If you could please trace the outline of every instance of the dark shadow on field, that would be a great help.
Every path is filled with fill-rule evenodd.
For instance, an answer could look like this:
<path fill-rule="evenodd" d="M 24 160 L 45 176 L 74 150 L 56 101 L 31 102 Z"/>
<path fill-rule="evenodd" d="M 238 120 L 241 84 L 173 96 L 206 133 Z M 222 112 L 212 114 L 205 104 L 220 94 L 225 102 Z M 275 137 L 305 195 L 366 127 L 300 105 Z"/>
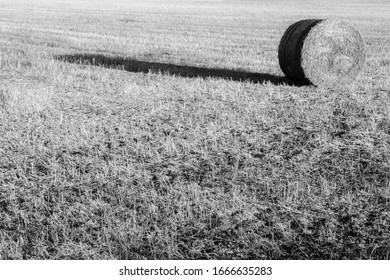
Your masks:
<path fill-rule="evenodd" d="M 98 66 L 108 68 L 119 68 L 131 72 L 150 73 L 160 73 L 192 78 L 198 77 L 205 78 L 211 77 L 235 81 L 248 81 L 254 83 L 260 83 L 269 82 L 275 85 L 291 85 L 298 86 L 301 84 L 298 84 L 285 77 L 278 76 L 264 73 L 253 73 L 235 70 L 209 68 L 179 65 L 165 63 L 142 61 L 130 58 L 112 57 L 99 54 L 70 54 L 68 55 L 58 55 L 53 58 L 62 61 L 72 63 Z"/>

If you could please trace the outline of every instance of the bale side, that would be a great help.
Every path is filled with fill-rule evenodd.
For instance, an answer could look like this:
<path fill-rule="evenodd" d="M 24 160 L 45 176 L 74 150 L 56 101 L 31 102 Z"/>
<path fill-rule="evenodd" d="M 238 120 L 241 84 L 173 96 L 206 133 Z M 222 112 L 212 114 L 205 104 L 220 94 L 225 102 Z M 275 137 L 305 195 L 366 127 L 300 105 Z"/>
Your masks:
<path fill-rule="evenodd" d="M 297 22 L 291 25 L 285 32 L 280 42 L 278 52 L 278 56 L 279 62 L 281 69 L 286 76 L 291 79 L 297 81 L 307 84 L 311 82 L 305 77 L 304 71 L 301 65 L 301 58 L 302 48 L 306 37 L 312 28 L 323 20 L 317 19 L 305 19 Z"/>

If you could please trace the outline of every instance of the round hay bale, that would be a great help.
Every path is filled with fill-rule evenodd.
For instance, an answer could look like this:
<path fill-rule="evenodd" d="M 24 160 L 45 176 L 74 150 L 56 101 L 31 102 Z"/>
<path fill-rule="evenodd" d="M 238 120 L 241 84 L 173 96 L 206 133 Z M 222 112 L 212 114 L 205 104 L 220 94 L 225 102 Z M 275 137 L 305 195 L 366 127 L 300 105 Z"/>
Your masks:
<path fill-rule="evenodd" d="M 309 19 L 296 22 L 287 29 L 282 38 L 279 47 L 279 62 L 282 70 L 288 78 L 306 84 L 313 84 L 318 86 L 327 88 L 344 87 L 349 86 L 356 78 L 362 69 L 365 63 L 365 46 L 363 38 L 355 28 L 344 22 L 336 20 L 329 20 Z"/>

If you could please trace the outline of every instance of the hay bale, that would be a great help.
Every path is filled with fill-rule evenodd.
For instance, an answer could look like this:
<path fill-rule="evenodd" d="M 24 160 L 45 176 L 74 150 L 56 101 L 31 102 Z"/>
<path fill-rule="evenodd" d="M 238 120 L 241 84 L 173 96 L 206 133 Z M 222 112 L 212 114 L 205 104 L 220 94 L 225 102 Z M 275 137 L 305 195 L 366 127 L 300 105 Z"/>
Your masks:
<path fill-rule="evenodd" d="M 362 69 L 365 63 L 365 46 L 363 38 L 357 30 L 350 25 L 344 22 L 336 20 L 325 20 L 312 19 L 296 22 L 287 29 L 282 38 L 279 47 L 279 62 L 282 70 L 288 78 L 306 84 L 313 84 L 321 87 L 330 88 L 345 87 L 351 84 L 356 78 Z"/>

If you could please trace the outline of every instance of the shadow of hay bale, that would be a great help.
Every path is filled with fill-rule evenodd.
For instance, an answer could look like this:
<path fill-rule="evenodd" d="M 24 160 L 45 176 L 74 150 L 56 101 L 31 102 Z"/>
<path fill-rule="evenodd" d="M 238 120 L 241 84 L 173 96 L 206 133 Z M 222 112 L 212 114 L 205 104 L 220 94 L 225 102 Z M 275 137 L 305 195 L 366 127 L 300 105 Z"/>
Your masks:
<path fill-rule="evenodd" d="M 115 57 L 99 54 L 68 54 L 64 55 L 58 55 L 54 57 L 57 60 L 72 63 L 97 66 L 108 68 L 119 68 L 129 72 L 150 73 L 148 72 L 175 75 L 182 77 L 193 78 L 221 78 L 226 80 L 239 81 L 248 81 L 254 83 L 266 83 L 268 82 L 275 85 L 280 85 L 301 86 L 302 83 L 294 81 L 288 78 L 264 73 L 253 73 L 234 70 L 209 68 L 171 64 L 165 63 L 142 61 L 129 58 Z"/>

